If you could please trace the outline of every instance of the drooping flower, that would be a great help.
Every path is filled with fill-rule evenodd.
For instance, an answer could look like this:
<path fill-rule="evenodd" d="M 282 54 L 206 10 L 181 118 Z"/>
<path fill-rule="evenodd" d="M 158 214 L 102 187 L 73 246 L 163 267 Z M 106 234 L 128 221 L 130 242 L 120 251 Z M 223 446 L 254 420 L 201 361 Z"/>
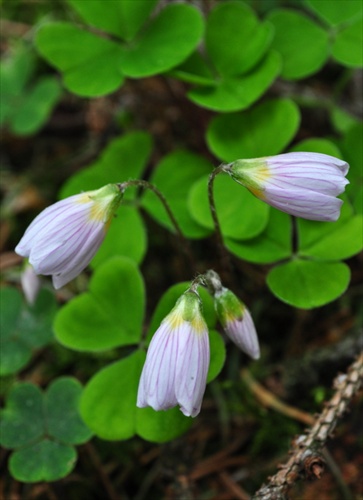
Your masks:
<path fill-rule="evenodd" d="M 321 221 L 335 221 L 339 218 L 342 201 L 336 197 L 344 191 L 345 187 L 349 182 L 345 177 L 349 169 L 349 165 L 344 161 L 325 154 L 304 152 L 294 152 L 275 156 L 254 159 L 238 160 L 225 166 L 225 170 L 234 180 L 248 188 L 257 198 L 286 213 L 307 219 Z"/>
<path fill-rule="evenodd" d="M 141 408 L 149 406 L 156 410 L 166 410 L 178 405 L 184 415 L 194 417 L 199 414 L 206 385 L 206 381 L 210 359 L 209 339 L 207 326 L 202 315 L 199 296 L 194 292 L 188 291 L 180 297 L 173 309 L 165 318 L 154 335 L 149 346 L 146 359 L 140 379 L 137 398 L 137 406 Z"/>
<path fill-rule="evenodd" d="M 214 294 L 215 307 L 218 318 L 221 323 L 226 334 L 240 349 L 254 359 L 260 358 L 260 351 L 258 339 L 256 331 L 250 312 L 240 299 L 234 293 L 228 289 L 223 287 Z"/>
<path fill-rule="evenodd" d="M 37 274 L 52 275 L 54 288 L 58 289 L 76 277 L 89 263 L 101 245 L 112 218 L 122 199 L 122 193 L 116 184 L 109 184 L 97 190 L 85 192 L 81 194 L 72 196 L 58 202 L 48 207 L 37 216 L 27 229 L 24 235 L 15 249 L 16 253 L 27 258 Z"/>

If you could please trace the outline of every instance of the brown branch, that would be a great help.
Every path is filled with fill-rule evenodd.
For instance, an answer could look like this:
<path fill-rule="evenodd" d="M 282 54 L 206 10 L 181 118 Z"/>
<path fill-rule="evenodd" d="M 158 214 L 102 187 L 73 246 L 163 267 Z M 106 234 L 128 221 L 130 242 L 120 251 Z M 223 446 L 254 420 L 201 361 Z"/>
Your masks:
<path fill-rule="evenodd" d="M 338 375 L 334 381 L 335 393 L 329 402 L 325 404 L 325 407 L 308 433 L 299 436 L 293 442 L 290 459 L 282 466 L 280 471 L 270 478 L 268 484 L 261 487 L 253 496 L 251 500 L 286 500 L 288 490 L 298 479 L 315 478 L 320 478 L 324 470 L 325 463 L 322 457 L 321 453 L 328 438 L 332 436 L 332 433 L 337 424 L 338 420 L 342 417 L 353 397 L 356 394 L 362 383 L 363 369 L 363 352 L 358 358 L 348 369 L 347 373 L 343 375 Z"/>

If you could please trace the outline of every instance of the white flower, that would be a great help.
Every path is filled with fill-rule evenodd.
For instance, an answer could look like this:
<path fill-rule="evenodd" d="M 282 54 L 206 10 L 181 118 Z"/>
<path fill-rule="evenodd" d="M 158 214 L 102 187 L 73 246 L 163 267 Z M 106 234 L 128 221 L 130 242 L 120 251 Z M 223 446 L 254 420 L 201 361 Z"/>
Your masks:
<path fill-rule="evenodd" d="M 215 307 L 218 318 L 222 325 L 227 336 L 244 352 L 254 359 L 260 358 L 260 349 L 257 334 L 250 312 L 246 307 L 237 297 L 233 292 L 226 288 L 222 287 L 219 291 L 216 292 L 214 297 L 215 301 Z"/>
<path fill-rule="evenodd" d="M 122 193 L 116 184 L 109 184 L 100 189 L 72 196 L 58 202 L 48 207 L 37 216 L 27 229 L 15 250 L 21 256 L 28 257 L 30 263 L 37 274 L 52 275 L 54 288 L 58 289 L 76 277 L 89 263 L 101 245 L 112 218 L 122 199 Z"/>
<path fill-rule="evenodd" d="M 235 180 L 249 189 L 255 196 L 276 208 L 286 213 L 307 219 L 322 221 L 335 221 L 339 218 L 342 201 L 336 197 L 344 191 L 345 187 L 349 182 L 345 177 L 349 169 L 349 165 L 344 161 L 325 154 L 304 152 L 294 152 L 275 156 L 243 160 L 238 160 L 225 166 L 225 170 Z"/>
<path fill-rule="evenodd" d="M 184 415 L 194 417 L 199 414 L 206 385 L 206 381 L 210 359 L 209 339 L 207 326 L 201 313 L 199 297 L 193 292 L 186 292 L 178 301 L 175 307 L 163 321 L 153 337 L 148 349 L 147 356 L 140 380 L 136 405 L 140 408 L 150 406 L 155 410 L 166 410 L 178 405 Z"/>

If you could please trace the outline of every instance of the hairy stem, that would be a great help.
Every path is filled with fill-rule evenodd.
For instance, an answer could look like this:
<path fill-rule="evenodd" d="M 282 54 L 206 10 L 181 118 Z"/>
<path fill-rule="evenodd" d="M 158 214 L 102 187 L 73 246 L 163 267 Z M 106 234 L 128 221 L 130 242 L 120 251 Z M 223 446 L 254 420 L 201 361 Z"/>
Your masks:
<path fill-rule="evenodd" d="M 223 240 L 223 236 L 221 228 L 216 209 L 215 201 L 214 196 L 214 181 L 217 175 L 221 173 L 227 171 L 227 165 L 222 164 L 213 170 L 209 177 L 208 184 L 208 194 L 209 204 L 217 239 L 218 252 L 220 253 L 222 267 L 232 276 L 232 266 L 229 253 L 226 250 Z"/>

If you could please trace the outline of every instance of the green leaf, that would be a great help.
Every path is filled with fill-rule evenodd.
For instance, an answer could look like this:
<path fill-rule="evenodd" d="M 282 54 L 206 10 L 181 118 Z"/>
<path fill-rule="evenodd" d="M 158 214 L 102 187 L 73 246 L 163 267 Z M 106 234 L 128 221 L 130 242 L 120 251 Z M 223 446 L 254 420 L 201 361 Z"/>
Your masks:
<path fill-rule="evenodd" d="M 343 294 L 349 285 L 350 275 L 349 267 L 343 263 L 331 263 L 296 259 L 286 263 L 274 267 L 267 276 L 267 283 L 271 291 L 281 300 L 293 306 L 304 309 L 309 309 L 324 305 L 336 299 Z"/>
<path fill-rule="evenodd" d="M 169 441 L 176 438 L 186 432 L 190 428 L 194 421 L 189 417 L 184 416 L 178 407 L 175 407 L 166 411 L 156 411 L 148 407 L 146 408 L 137 408 L 136 417 L 136 428 L 137 434 L 147 441 L 161 443 Z"/>
<path fill-rule="evenodd" d="M 310 138 L 302 141 L 292 147 L 289 151 L 296 152 L 307 152 L 305 151 L 320 153 L 333 156 L 342 159 L 342 154 L 336 144 L 326 139 L 320 138 Z"/>
<path fill-rule="evenodd" d="M 143 32 L 128 47 L 123 47 L 120 60 L 120 65 L 124 74 L 133 78 L 146 77 L 167 71 L 184 61 L 193 51 L 202 37 L 203 29 L 203 21 L 199 10 L 188 4 L 172 4 L 167 6 L 151 21 Z"/>
<path fill-rule="evenodd" d="M 332 49 L 332 55 L 337 61 L 348 67 L 363 67 L 363 16 L 361 18 L 343 29 L 337 34 Z"/>
<path fill-rule="evenodd" d="M 8 396 L 5 409 L 1 411 L 1 423 L 0 441 L 3 446 L 9 448 L 20 448 L 11 455 L 9 463 L 10 472 L 15 479 L 24 482 L 53 481 L 62 478 L 71 471 L 75 463 L 77 456 L 75 449 L 68 443 L 77 444 L 82 443 L 89 439 L 91 432 L 80 419 L 78 412 L 78 402 L 82 389 L 78 381 L 69 377 L 64 377 L 53 382 L 44 396 L 37 386 L 29 383 L 21 383 L 14 386 Z"/>
<path fill-rule="evenodd" d="M 187 95 L 195 103 L 208 109 L 225 112 L 235 111 L 247 108 L 263 94 L 279 74 L 281 67 L 281 58 L 276 52 L 270 51 L 262 61 L 252 70 L 249 73 L 242 76 L 228 76 L 218 80 L 212 85 L 200 87 L 190 90 Z"/>
<path fill-rule="evenodd" d="M 120 37 L 128 41 L 132 40 L 151 13 L 158 0 L 107 0 L 107 8 L 105 8 L 105 4 L 103 0 L 89 0 L 85 2 L 84 0 L 66 0 L 80 15 L 89 24 L 107 32 Z"/>
<path fill-rule="evenodd" d="M 43 25 L 37 33 L 35 41 L 37 49 L 45 59 L 63 73 L 64 84 L 70 91 L 82 96 L 100 96 L 114 91 L 122 85 L 124 78 L 122 71 L 117 61 L 121 60 L 123 51 L 121 46 L 111 40 L 103 38 L 65 22 L 58 22 Z"/>
<path fill-rule="evenodd" d="M 258 264 L 268 264 L 285 259 L 290 256 L 292 252 L 291 243 L 291 217 L 275 209 L 270 209 L 270 216 L 269 221 L 264 231 L 255 238 L 249 240 L 239 241 L 227 238 L 225 240 L 225 244 L 229 251 L 241 259 Z"/>
<path fill-rule="evenodd" d="M 273 25 L 275 29 L 275 36 L 272 42 L 272 48 L 281 53 L 283 64 L 281 76 L 286 79 L 300 79 L 315 73 L 323 66 L 329 55 L 329 36 L 320 26 L 301 13 L 286 9 L 278 9 L 271 11 L 268 19 Z"/>
<path fill-rule="evenodd" d="M 347 178 L 350 180 L 350 184 L 346 188 L 347 195 L 352 202 L 356 212 L 359 213 L 363 213 L 363 204 L 362 200 L 363 196 L 363 143 L 362 139 L 363 133 L 363 123 L 358 123 L 348 130 L 340 144 L 344 159 L 349 163 L 350 167 Z"/>
<path fill-rule="evenodd" d="M 225 344 L 222 337 L 218 332 L 214 330 L 209 330 L 210 348 L 210 364 L 207 379 L 207 384 L 213 380 L 218 376 L 222 369 L 224 365 L 226 357 L 226 351 Z"/>
<path fill-rule="evenodd" d="M 59 83 L 54 77 L 46 77 L 38 78 L 32 87 L 28 88 L 28 82 L 33 74 L 35 69 L 35 58 L 33 52 L 21 44 L 15 46 L 13 53 L 1 62 L 0 69 L 1 90 L 0 97 L 0 124 L 6 122 L 11 131 L 16 134 L 23 135 L 34 133 L 43 125 L 60 96 L 61 90 Z"/>
<path fill-rule="evenodd" d="M 2 102 L 21 95 L 23 93 L 27 83 L 33 75 L 35 68 L 35 55 L 33 51 L 21 43 L 14 46 L 12 51 L 1 60 L 0 66 L 1 88 L 0 98 Z"/>
<path fill-rule="evenodd" d="M 361 122 L 352 127 L 348 130 L 340 144 L 340 145 L 345 157 L 350 165 L 350 169 L 348 175 L 348 177 L 356 182 L 362 179 L 363 175 L 362 171 L 363 163 L 363 141 L 361 140 L 363 133 L 363 123 Z"/>
<path fill-rule="evenodd" d="M 331 111 L 331 120 L 335 128 L 339 133 L 344 134 L 348 132 L 350 128 L 351 128 L 359 123 L 359 121 L 356 117 L 342 109 L 334 106 Z"/>
<path fill-rule="evenodd" d="M 320 222 L 297 219 L 299 234 L 298 238 L 299 244 L 299 255 L 329 260 L 339 260 L 348 258 L 360 252 L 363 248 L 363 219 L 362 215 L 352 216 L 352 209 L 345 203 L 342 208 L 341 216 L 337 222 Z"/>
<path fill-rule="evenodd" d="M 209 66 L 206 61 L 199 52 L 196 51 L 191 54 L 182 64 L 170 71 L 170 75 L 181 80 L 189 83 L 205 85 L 213 85 L 215 82 L 213 74 Z"/>
<path fill-rule="evenodd" d="M 294 102 L 288 99 L 275 99 L 266 101 L 251 109 L 244 112 L 217 116 L 211 122 L 208 128 L 207 137 L 208 146 L 215 155 L 223 161 L 228 162 L 243 158 L 254 158 L 278 154 L 289 144 L 298 129 L 300 121 L 299 109 Z"/>
<path fill-rule="evenodd" d="M 41 438 L 44 432 L 43 409 L 43 397 L 40 389 L 31 383 L 19 383 L 12 388 L 6 401 L 6 408 L 1 410 L 0 431 L 0 444 L 6 448 L 15 448 L 27 445 Z"/>
<path fill-rule="evenodd" d="M 55 481 L 64 477 L 70 473 L 74 466 L 77 458 L 77 454 L 74 448 L 45 438 L 44 440 L 14 452 L 10 457 L 9 466 L 10 471 L 13 477 L 19 481 L 29 483 L 44 481 Z"/>
<path fill-rule="evenodd" d="M 0 356 L 0 375 L 7 375 L 15 373 L 25 366 L 31 358 L 33 350 L 44 346 L 50 342 L 53 338 L 52 323 L 56 310 L 56 301 L 52 293 L 45 290 L 41 290 L 33 306 L 26 304 L 17 290 L 9 287 L 0 288 L 0 301 L 2 306 L 1 321 Z"/>
<path fill-rule="evenodd" d="M 45 395 L 44 404 L 46 415 L 47 432 L 58 441 L 69 444 L 81 444 L 89 440 L 92 434 L 90 430 L 81 419 L 78 409 L 80 399 L 83 389 L 80 383 L 75 378 L 67 377 L 63 377 L 57 379 L 49 386 Z"/>
<path fill-rule="evenodd" d="M 16 134 L 21 135 L 31 134 L 35 132 L 45 123 L 53 108 L 59 99 L 61 94 L 61 88 L 57 80 L 52 77 L 44 77 L 39 79 L 30 92 L 24 96 L 21 105 L 15 110 L 11 119 L 10 126 L 11 130 Z"/>
<path fill-rule="evenodd" d="M 346 22 L 362 14 L 362 2 L 355 0 L 344 0 L 344 3 L 340 0 L 305 0 L 305 2 L 310 9 L 315 13 L 324 21 L 333 26 L 335 26 Z"/>
<path fill-rule="evenodd" d="M 207 20 L 205 40 L 207 51 L 212 61 L 220 74 L 227 76 L 232 76 L 239 75 L 248 71 L 262 58 L 269 46 L 273 35 L 272 26 L 268 23 L 261 24 L 252 9 L 242 3 L 236 2 L 223 2 L 215 6 L 210 13 Z"/>
<path fill-rule="evenodd" d="M 100 248 L 91 262 L 91 267 L 96 268 L 110 258 L 116 256 L 123 256 L 128 257 L 139 264 L 143 259 L 145 255 L 147 247 L 147 237 L 145 227 L 142 219 L 136 207 L 125 205 L 121 205 L 118 210 L 116 216 L 113 220 L 108 231 L 105 239 Z"/>
<path fill-rule="evenodd" d="M 18 321 L 18 316 L 23 306 L 23 301 L 21 295 L 16 289 L 8 287 L 0 288 L 0 299 L 3 311 L 0 315 L 1 332 L 0 341 L 0 373 L 2 376 L 17 372 L 21 368 L 26 365 L 31 358 L 32 352 L 29 346 L 18 338 L 19 333 L 17 325 Z"/>
<path fill-rule="evenodd" d="M 128 133 L 110 142 L 102 152 L 101 157 L 94 163 L 72 176 L 63 186 L 60 192 L 60 198 L 64 198 L 81 192 L 100 188 L 103 185 L 110 183 L 119 183 L 131 179 L 136 179 L 140 177 L 145 168 L 151 153 L 152 147 L 152 140 L 150 135 L 145 132 L 138 131 Z M 133 190 L 127 190 L 125 194 L 125 198 L 130 198 L 129 193 Z"/>
<path fill-rule="evenodd" d="M 187 202 L 190 186 L 198 179 L 204 175 L 211 172 L 212 168 L 209 162 L 202 157 L 191 153 L 187 151 L 176 151 L 164 157 L 151 176 L 150 182 L 156 186 L 166 198 L 175 217 L 185 235 L 190 238 L 200 238 L 206 236 L 210 232 L 196 223 L 189 213 Z M 166 212 L 164 207 L 155 194 L 146 190 L 142 200 L 142 206 L 159 222 L 170 229 L 174 229 Z"/>
<path fill-rule="evenodd" d="M 145 360 L 145 352 L 138 350 L 129 356 L 119 361 L 108 366 L 97 373 L 88 383 L 85 388 L 81 399 L 80 410 L 82 417 L 86 423 L 99 438 L 110 440 L 116 440 L 127 439 L 133 436 L 135 432 L 136 399 L 139 380 L 143 364 Z"/>
<path fill-rule="evenodd" d="M 57 338 L 62 344 L 75 350 L 88 351 L 99 351 L 118 346 L 136 344 L 140 339 L 144 308 L 144 286 L 142 277 L 136 265 L 132 260 L 122 257 L 113 257 L 97 268 L 90 282 L 89 291 L 78 296 L 71 300 L 60 310 L 55 319 L 54 328 Z"/>
<path fill-rule="evenodd" d="M 220 225 L 224 236 L 238 239 L 248 239 L 254 237 L 263 231 L 267 224 L 269 213 L 269 206 L 256 198 L 246 189 L 234 181 L 227 175 L 218 175 L 214 182 L 214 194 L 216 209 Z M 189 209 L 191 214 L 198 223 L 210 229 L 214 229 L 208 198 L 207 189 L 208 178 L 206 177 L 196 182 L 191 189 L 189 199 Z"/>
<path fill-rule="evenodd" d="M 162 321 L 170 312 L 174 307 L 179 297 L 190 287 L 190 282 L 181 282 L 170 287 L 163 295 L 159 301 L 157 306 L 152 316 L 147 334 L 147 338 L 149 341 L 160 325 Z M 215 313 L 213 300 L 208 292 L 203 288 L 199 286 L 198 291 L 202 301 L 202 308 L 203 316 L 209 329 L 211 329 L 215 326 L 216 320 L 216 313 Z"/>

